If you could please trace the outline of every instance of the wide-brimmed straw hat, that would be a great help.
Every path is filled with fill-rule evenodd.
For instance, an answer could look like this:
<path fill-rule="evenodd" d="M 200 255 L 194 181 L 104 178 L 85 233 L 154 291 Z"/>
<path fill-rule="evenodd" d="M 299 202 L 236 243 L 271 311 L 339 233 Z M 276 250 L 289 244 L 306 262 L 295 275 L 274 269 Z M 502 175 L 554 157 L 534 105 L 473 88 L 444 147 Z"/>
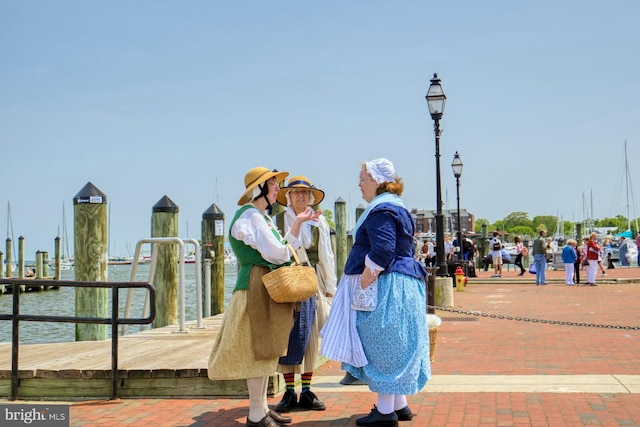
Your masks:
<path fill-rule="evenodd" d="M 244 205 L 251 200 L 250 194 L 256 186 L 263 183 L 273 177 L 275 177 L 277 182 L 280 182 L 286 178 L 289 174 L 288 172 L 280 172 L 276 170 L 271 170 L 265 167 L 255 167 L 248 171 L 244 178 L 245 190 L 238 202 L 238 205 Z"/>
<path fill-rule="evenodd" d="M 310 190 L 313 196 L 313 201 L 310 201 L 311 205 L 309 206 L 315 206 L 319 204 L 323 199 L 325 195 L 323 191 L 318 189 L 313 186 L 311 182 L 307 177 L 303 176 L 295 176 L 290 178 L 288 183 L 286 187 L 280 189 L 277 196 L 277 202 L 284 206 L 288 205 L 286 194 L 293 189 L 305 189 Z"/>

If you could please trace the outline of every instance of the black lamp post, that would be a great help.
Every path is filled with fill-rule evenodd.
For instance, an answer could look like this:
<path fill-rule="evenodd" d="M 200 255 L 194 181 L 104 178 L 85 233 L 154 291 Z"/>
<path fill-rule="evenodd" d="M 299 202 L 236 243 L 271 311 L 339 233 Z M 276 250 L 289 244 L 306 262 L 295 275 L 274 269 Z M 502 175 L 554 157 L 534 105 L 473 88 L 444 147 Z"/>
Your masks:
<path fill-rule="evenodd" d="M 463 250 L 461 227 L 460 204 L 460 178 L 462 174 L 463 164 L 459 154 L 456 150 L 452 164 L 452 168 L 454 175 L 456 179 L 457 203 L 457 236 L 458 256 L 458 260 L 462 262 L 463 256 L 462 250 Z"/>
<path fill-rule="evenodd" d="M 439 126 L 439 122 L 443 115 L 446 97 L 440 84 L 440 80 L 435 72 L 426 96 L 431 117 L 434 121 L 435 141 L 436 174 L 437 198 L 436 213 L 435 217 L 436 221 L 436 258 L 438 270 L 436 276 L 448 276 L 448 271 L 445 257 L 444 234 L 444 225 L 442 209 L 441 181 L 440 164 L 440 153 L 439 144 L 441 131 Z"/>

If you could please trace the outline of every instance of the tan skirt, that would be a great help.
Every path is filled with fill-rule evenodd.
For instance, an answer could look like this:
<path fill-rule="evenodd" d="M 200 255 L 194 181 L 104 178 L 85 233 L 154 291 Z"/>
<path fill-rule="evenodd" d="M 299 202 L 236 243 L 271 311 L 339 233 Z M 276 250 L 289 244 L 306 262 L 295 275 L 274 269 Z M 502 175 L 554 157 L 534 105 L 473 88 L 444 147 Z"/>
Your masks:
<path fill-rule="evenodd" d="M 261 276 L 270 270 L 264 267 L 253 267 L 250 277 L 250 291 L 238 290 L 232 295 L 220 329 L 215 339 L 208 363 L 208 377 L 212 380 L 230 380 L 270 376 L 276 372 L 279 357 L 286 353 L 289 334 L 293 325 L 293 304 L 277 304 L 270 299 L 261 281 Z M 251 318 L 254 318 L 254 328 L 251 327 Z M 255 350 L 264 351 L 264 354 L 257 354 Z"/>

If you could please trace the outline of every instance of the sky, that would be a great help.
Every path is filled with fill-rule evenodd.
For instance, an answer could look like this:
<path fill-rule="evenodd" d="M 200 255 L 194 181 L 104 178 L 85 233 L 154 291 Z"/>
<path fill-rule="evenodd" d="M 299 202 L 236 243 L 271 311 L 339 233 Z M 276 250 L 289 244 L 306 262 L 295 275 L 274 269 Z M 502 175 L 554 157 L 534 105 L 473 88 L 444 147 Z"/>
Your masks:
<path fill-rule="evenodd" d="M 570 221 L 634 214 L 636 201 L 627 202 L 623 147 L 627 140 L 631 183 L 640 185 L 640 4 L 637 0 L 595 1 L 462 1 L 451 2 L 354 0 L 313 2 L 293 1 L 74 1 L 0 0 L 0 228 L 4 238 L 24 236 L 26 259 L 33 259 L 38 249 L 54 253 L 54 238 L 62 233 L 64 208 L 69 238 L 73 240 L 74 197 L 89 181 L 108 196 L 110 255 L 129 255 L 138 240 L 150 237 L 152 207 L 166 195 L 179 207 L 179 237 L 200 238 L 202 214 L 214 204 L 225 214 L 227 225 L 236 210 L 246 172 L 257 165 L 306 176 L 327 194 L 321 207 L 333 210 L 337 199 L 346 201 L 351 225 L 357 207 L 366 205 L 356 184 L 361 163 L 381 157 L 389 158 L 406 184 L 403 198 L 408 208 L 436 210 L 435 134 L 425 98 L 433 74 L 438 72 L 447 100 L 441 124 L 440 169 L 444 209 L 456 209 L 456 183 L 450 165 L 457 150 L 464 164 L 460 185 L 460 207 L 493 223 L 513 212 L 558 216 Z"/>

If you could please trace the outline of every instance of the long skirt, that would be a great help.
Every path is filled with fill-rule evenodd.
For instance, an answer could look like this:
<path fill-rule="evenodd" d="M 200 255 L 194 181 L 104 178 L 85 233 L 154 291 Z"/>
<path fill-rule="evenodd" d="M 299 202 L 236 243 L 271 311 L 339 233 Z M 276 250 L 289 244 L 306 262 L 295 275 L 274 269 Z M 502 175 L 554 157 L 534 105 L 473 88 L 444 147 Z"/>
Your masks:
<path fill-rule="evenodd" d="M 224 380 L 263 377 L 275 374 L 279 357 L 285 354 L 290 331 L 293 325 L 293 304 L 277 304 L 270 299 L 260 279 L 269 268 L 254 266 L 251 271 L 249 291 L 239 290 L 234 292 L 226 309 L 222 324 L 214 342 L 208 363 L 208 377 L 212 380 Z"/>
<path fill-rule="evenodd" d="M 424 280 L 397 273 L 379 275 L 378 284 L 378 302 L 374 311 L 357 311 L 350 308 L 350 290 L 356 286 L 360 286 L 360 275 L 344 275 L 338 287 L 327 323 L 321 332 L 322 340 L 321 354 L 342 362 L 342 369 L 348 372 L 368 385 L 370 390 L 377 393 L 410 395 L 419 392 L 425 385 L 431 375 L 429 355 L 429 342 L 426 309 L 426 288 Z M 347 351 L 339 348 L 347 345 Z"/>

